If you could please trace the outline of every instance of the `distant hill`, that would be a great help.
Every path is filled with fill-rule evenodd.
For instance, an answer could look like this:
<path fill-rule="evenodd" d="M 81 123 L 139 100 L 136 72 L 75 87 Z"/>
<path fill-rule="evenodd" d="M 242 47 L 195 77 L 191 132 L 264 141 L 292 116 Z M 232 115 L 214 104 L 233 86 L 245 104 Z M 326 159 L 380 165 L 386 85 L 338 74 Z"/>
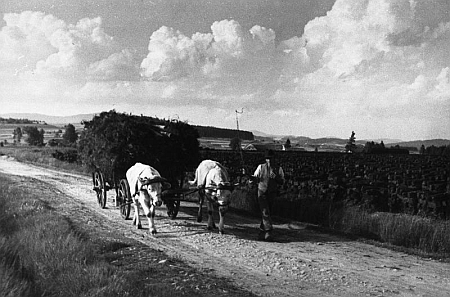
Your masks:
<path fill-rule="evenodd" d="M 291 142 L 292 143 L 297 143 L 297 144 L 306 146 L 310 145 L 314 146 L 321 145 L 345 145 L 348 141 L 347 139 L 343 139 L 332 137 L 315 138 L 317 139 L 301 136 L 289 136 L 289 137 L 285 137 L 281 138 L 281 142 L 285 142 L 288 138 Z"/>
<path fill-rule="evenodd" d="M 274 136 L 275 135 L 271 135 L 257 130 L 251 130 L 251 132 L 252 132 L 254 136 L 263 137 L 269 137 L 273 138 Z"/>
<path fill-rule="evenodd" d="M 240 133 L 247 133 L 251 139 L 251 133 L 253 134 L 256 140 L 276 140 L 283 142 L 289 138 L 291 142 L 299 145 L 308 146 L 332 145 L 343 146 L 348 142 L 348 138 L 344 139 L 333 137 L 326 137 L 314 139 L 306 136 L 278 135 L 270 134 L 256 130 L 249 131 L 240 131 Z M 0 114 L 0 117 L 5 118 L 26 119 L 46 122 L 47 124 L 60 125 L 72 124 L 77 127 L 84 120 L 90 120 L 97 114 L 81 114 L 69 116 L 51 116 L 34 113 L 9 113 L 7 114 Z M 389 147 L 398 145 L 402 147 L 417 147 L 419 150 L 422 144 L 426 147 L 432 146 L 433 145 L 438 147 L 450 145 L 450 140 L 444 139 L 421 140 L 407 141 L 402 141 L 398 139 L 384 139 L 362 140 L 357 139 L 355 144 L 364 145 L 368 142 L 373 141 L 376 143 L 383 141 L 386 147 Z M 217 128 L 217 131 L 225 132 L 234 134 L 237 130 Z M 202 128 L 206 126 L 198 126 Z M 213 127 L 205 127 L 209 129 Z M 202 132 L 205 129 L 201 128 Z"/>
<path fill-rule="evenodd" d="M 281 141 L 285 141 L 289 138 L 290 141 L 294 143 L 305 144 L 310 144 L 314 145 L 324 143 L 337 144 L 344 145 L 348 142 L 348 138 L 344 139 L 336 137 L 328 137 L 316 138 L 316 139 L 304 136 L 284 135 L 277 135 L 269 134 L 256 130 L 252 130 L 255 137 L 268 138 L 276 139 Z M 362 140 L 356 140 L 356 143 L 363 145 L 367 142 L 373 141 L 377 143 L 383 142 L 385 144 L 398 143 L 403 141 L 399 139 L 364 139 Z"/>
<path fill-rule="evenodd" d="M 381 143 L 382 140 L 385 145 L 389 144 L 398 143 L 404 142 L 400 139 L 372 139 L 368 140 L 361 140 L 357 141 L 357 143 L 361 142 L 362 143 L 370 142 L 372 141 L 376 143 Z"/>
<path fill-rule="evenodd" d="M 442 146 L 446 146 L 450 145 L 450 140 L 444 139 L 434 139 L 430 140 L 419 140 L 403 142 L 393 143 L 385 146 L 394 146 L 398 145 L 402 147 L 415 147 L 419 149 L 423 145 L 426 147 L 434 146 L 438 147 Z"/>

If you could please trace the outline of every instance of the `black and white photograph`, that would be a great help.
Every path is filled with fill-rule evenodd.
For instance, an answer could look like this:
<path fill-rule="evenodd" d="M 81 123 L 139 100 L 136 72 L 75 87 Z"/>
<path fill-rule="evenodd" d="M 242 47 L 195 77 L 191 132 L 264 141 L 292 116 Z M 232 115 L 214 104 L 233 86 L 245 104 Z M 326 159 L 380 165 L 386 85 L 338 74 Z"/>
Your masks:
<path fill-rule="evenodd" d="M 69 296 L 158 296 L 355 296 L 450 296 L 450 0 L 0 0 L 0 276 L 0 297 Z"/>

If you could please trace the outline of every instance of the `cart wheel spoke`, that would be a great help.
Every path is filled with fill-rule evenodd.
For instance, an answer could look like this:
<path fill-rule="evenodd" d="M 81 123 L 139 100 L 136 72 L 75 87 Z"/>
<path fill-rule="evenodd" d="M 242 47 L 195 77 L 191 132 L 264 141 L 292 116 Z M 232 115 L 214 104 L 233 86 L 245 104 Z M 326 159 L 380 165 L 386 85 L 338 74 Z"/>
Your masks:
<path fill-rule="evenodd" d="M 99 170 L 96 170 L 93 174 L 93 179 L 94 191 L 96 191 L 97 201 L 99 205 L 102 208 L 106 208 L 107 192 L 106 186 L 103 175 Z"/>
<path fill-rule="evenodd" d="M 125 220 L 129 218 L 130 214 L 131 206 L 131 196 L 130 192 L 129 185 L 126 179 L 122 179 L 121 178 L 118 192 L 118 196 L 117 198 L 119 202 L 119 207 L 121 216 L 125 219 Z"/>

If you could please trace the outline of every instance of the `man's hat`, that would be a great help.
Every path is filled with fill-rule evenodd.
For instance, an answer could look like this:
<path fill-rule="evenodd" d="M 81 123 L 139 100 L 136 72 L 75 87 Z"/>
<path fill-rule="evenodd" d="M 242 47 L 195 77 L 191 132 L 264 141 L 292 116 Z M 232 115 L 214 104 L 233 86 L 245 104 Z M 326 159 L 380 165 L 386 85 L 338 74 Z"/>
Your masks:
<path fill-rule="evenodd" d="M 273 150 L 267 150 L 265 153 L 265 157 L 266 159 L 270 159 L 274 157 L 274 153 Z"/>

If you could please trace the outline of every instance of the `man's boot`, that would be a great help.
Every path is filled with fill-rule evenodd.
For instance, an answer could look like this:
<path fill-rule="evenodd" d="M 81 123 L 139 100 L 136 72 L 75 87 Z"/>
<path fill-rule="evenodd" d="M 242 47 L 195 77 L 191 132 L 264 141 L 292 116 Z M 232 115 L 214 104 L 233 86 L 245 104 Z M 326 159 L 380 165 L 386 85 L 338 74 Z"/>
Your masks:
<path fill-rule="evenodd" d="M 273 242 L 274 240 L 273 236 L 272 231 L 268 231 L 265 233 L 264 240 L 268 242 Z"/>
<path fill-rule="evenodd" d="M 266 232 L 262 230 L 260 230 L 258 236 L 258 240 L 260 241 L 264 241 L 265 239 Z"/>

